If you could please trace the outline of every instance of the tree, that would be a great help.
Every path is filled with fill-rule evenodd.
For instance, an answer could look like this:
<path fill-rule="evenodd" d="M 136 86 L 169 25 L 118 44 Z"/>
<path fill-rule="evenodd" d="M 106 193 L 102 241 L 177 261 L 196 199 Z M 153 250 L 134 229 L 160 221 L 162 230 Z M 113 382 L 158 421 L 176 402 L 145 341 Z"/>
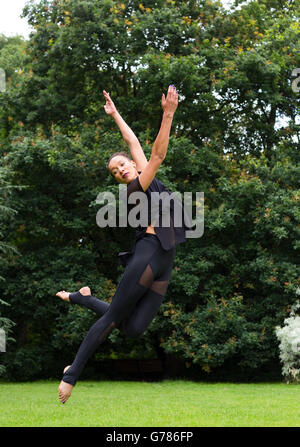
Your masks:
<path fill-rule="evenodd" d="M 13 187 L 9 182 L 7 178 L 8 174 L 4 168 L 0 168 L 0 215 L 1 229 L 8 223 L 17 212 L 9 206 L 9 200 Z M 2 308 L 9 305 L 8 303 L 0 299 L 0 319 L 1 341 L 4 345 L 2 350 L 6 351 L 6 343 L 9 341 L 16 341 L 7 335 L 12 331 L 12 327 L 15 325 L 14 322 L 2 314 Z M 0 230 L 0 260 L 1 272 L 8 266 L 14 255 L 19 252 L 13 246 L 5 242 L 3 231 Z M 5 366 L 0 364 L 0 376 L 6 371 Z M 0 282 L 5 283 L 5 278 L 0 275 Z"/>
<path fill-rule="evenodd" d="M 0 45 L 0 59 L 10 61 L 11 79 L 8 89 L 1 94 L 2 108 L 0 113 L 1 165 L 11 172 L 13 185 L 27 185 L 26 189 L 14 193 L 13 204 L 18 213 L 13 222 L 3 228 L 3 234 L 21 253 L 3 271 L 8 280 L 0 295 L 12 305 L 7 313 L 17 324 L 14 331 L 17 347 L 7 356 L 9 376 L 21 380 L 56 375 L 65 364 L 65 357 L 74 355 L 80 339 L 95 316 L 78 308 L 68 308 L 54 297 L 58 289 L 78 290 L 79 286 L 89 285 L 96 296 L 110 301 L 122 272 L 117 263 L 117 252 L 132 245 L 126 229 L 100 228 L 94 223 L 97 211 L 96 196 L 103 191 L 117 192 L 117 187 L 107 175 L 106 161 L 111 153 L 125 148 L 118 131 L 103 110 L 102 88 L 109 91 L 122 114 L 138 136 L 148 157 L 160 123 L 160 96 L 169 84 L 175 84 L 180 91 L 180 102 L 166 159 L 157 176 L 172 191 L 204 191 L 205 209 L 204 235 L 178 248 L 168 294 L 159 314 L 140 341 L 124 341 L 122 334 L 115 332 L 99 354 L 103 358 L 117 355 L 119 345 L 128 356 L 139 352 L 146 356 L 165 353 L 175 355 L 198 375 L 227 369 L 232 375 L 236 370 L 254 374 L 269 369 L 280 371 L 274 329 L 287 315 L 299 283 L 299 124 L 296 117 L 300 99 L 291 88 L 291 73 L 297 62 L 299 5 L 295 2 L 253 1 L 227 11 L 217 1 L 146 1 L 44 0 L 26 5 L 24 15 L 35 29 L 25 47 L 23 42 Z M 71 332 L 65 332 L 65 321 L 70 322 Z M 8 57 L 14 51 L 19 57 Z"/>

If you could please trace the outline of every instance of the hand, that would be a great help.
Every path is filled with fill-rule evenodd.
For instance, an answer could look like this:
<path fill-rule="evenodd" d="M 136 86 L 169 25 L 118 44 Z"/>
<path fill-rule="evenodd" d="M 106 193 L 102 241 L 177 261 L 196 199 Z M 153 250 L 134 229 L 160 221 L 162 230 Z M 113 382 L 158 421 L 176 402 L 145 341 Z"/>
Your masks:
<path fill-rule="evenodd" d="M 103 89 L 103 94 L 106 100 L 106 103 L 104 107 L 105 111 L 108 115 L 112 115 L 112 114 L 117 112 L 117 110 L 113 102 L 110 97 L 109 93 L 108 93 L 104 90 Z"/>
<path fill-rule="evenodd" d="M 166 98 L 163 92 L 162 97 L 161 104 L 164 111 L 166 113 L 174 114 L 177 108 L 178 104 L 178 94 L 174 85 L 170 85 L 168 89 L 167 96 Z"/>

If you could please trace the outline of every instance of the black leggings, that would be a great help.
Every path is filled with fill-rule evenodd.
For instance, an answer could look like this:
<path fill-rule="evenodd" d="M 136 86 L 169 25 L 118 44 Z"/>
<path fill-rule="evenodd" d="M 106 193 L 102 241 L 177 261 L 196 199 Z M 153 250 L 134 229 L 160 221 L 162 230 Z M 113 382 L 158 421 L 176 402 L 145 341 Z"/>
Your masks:
<path fill-rule="evenodd" d="M 119 283 L 111 304 L 106 303 L 91 296 L 82 296 L 80 292 L 70 293 L 70 302 L 81 304 L 93 310 L 102 317 L 96 321 L 89 331 L 81 344 L 73 363 L 63 376 L 62 381 L 75 385 L 87 361 L 97 348 L 116 326 L 128 336 L 137 337 L 145 331 L 157 313 L 166 293 L 173 265 L 175 253 L 175 247 L 167 251 L 162 249 L 158 238 L 154 235 L 146 233 L 143 238 L 136 242 L 135 250 L 127 265 L 124 273 Z"/>

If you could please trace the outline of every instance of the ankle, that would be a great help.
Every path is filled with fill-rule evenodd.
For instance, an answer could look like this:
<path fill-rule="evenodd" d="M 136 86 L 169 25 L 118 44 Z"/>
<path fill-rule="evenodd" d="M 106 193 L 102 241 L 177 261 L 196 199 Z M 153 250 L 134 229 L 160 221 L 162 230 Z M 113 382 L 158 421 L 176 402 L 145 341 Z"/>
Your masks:
<path fill-rule="evenodd" d="M 91 291 L 89 287 L 87 286 L 85 287 L 81 287 L 83 288 L 79 289 L 79 291 L 81 294 L 81 295 L 85 296 L 89 296 L 91 295 Z"/>

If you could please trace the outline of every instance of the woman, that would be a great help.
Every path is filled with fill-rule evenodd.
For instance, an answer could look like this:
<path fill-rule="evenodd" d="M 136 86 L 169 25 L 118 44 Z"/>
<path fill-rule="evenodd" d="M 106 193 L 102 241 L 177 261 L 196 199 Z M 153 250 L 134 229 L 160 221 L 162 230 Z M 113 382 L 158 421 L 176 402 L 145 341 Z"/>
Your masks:
<path fill-rule="evenodd" d="M 171 216 L 169 227 L 162 227 L 159 222 L 153 221 L 150 212 L 149 223 L 146 227 L 137 227 L 135 244 L 130 252 L 120 253 L 120 261 L 126 268 L 115 293 L 111 304 L 99 300 L 91 295 L 90 287 L 83 287 L 77 292 L 72 293 L 61 291 L 56 294 L 63 300 L 82 305 L 93 310 L 101 317 L 96 322 L 90 329 L 80 347 L 72 365 L 65 368 L 63 377 L 59 387 L 59 399 L 63 404 L 69 398 L 78 378 L 88 359 L 102 342 L 115 327 L 130 337 L 137 337 L 145 331 L 157 313 L 166 293 L 175 255 L 175 245 L 185 241 L 185 230 L 190 227 L 175 227 Z M 163 93 L 161 103 L 163 110 L 163 116 L 160 129 L 153 146 L 151 156 L 148 162 L 136 136 L 119 114 L 108 93 L 103 91 L 106 102 L 104 108 L 107 114 L 113 117 L 130 149 L 133 160 L 124 152 L 118 152 L 112 155 L 108 161 L 107 167 L 113 177 L 119 182 L 127 185 L 127 198 L 133 191 L 139 191 L 147 195 L 149 210 L 151 203 L 151 191 L 170 191 L 154 177 L 166 155 L 173 117 L 178 105 L 178 93 L 173 85 L 168 87 L 167 97 Z"/>

